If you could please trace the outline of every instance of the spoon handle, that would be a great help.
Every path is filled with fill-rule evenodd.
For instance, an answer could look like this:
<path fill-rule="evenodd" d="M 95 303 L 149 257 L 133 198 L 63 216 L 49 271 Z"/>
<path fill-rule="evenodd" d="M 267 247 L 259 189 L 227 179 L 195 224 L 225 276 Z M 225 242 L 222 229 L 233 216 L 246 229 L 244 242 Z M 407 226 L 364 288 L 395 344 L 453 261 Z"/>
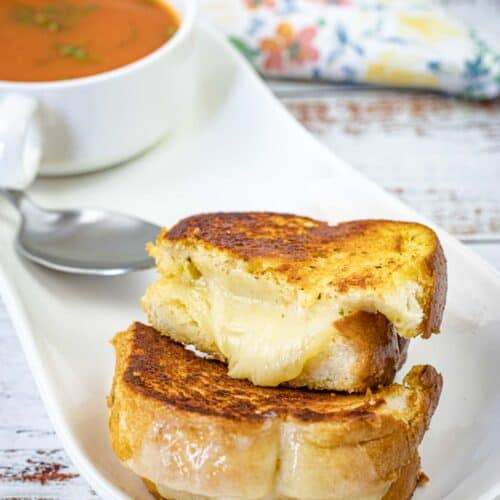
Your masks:
<path fill-rule="evenodd" d="M 36 205 L 28 196 L 24 191 L 15 189 L 10 189 L 0 188 L 0 194 L 4 196 L 18 211 L 22 213 L 25 209 L 29 208 L 34 209 L 39 209 Z"/>

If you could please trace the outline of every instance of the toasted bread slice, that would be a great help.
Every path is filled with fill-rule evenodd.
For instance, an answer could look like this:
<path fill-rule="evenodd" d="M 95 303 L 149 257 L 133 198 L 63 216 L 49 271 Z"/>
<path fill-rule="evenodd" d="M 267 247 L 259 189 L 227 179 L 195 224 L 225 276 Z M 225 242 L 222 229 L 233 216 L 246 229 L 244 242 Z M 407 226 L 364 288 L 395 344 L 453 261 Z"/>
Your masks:
<path fill-rule="evenodd" d="M 396 373 L 406 360 L 409 340 L 399 336 L 394 328 L 381 313 L 369 313 L 360 311 L 335 321 L 332 328 L 333 333 L 329 345 L 305 363 L 300 375 L 284 384 L 293 387 L 306 387 L 318 390 L 333 390 L 351 393 L 356 392 L 361 393 L 370 388 L 374 389 L 392 383 Z"/>
<path fill-rule="evenodd" d="M 331 390 L 349 392 L 364 392 L 368 389 L 392 383 L 396 372 L 405 363 L 409 340 L 400 337 L 395 329 L 381 313 L 356 312 L 335 321 L 331 326 L 331 335 L 323 349 L 305 361 L 298 376 L 287 381 L 285 377 L 276 380 L 292 387 L 307 387 L 313 389 Z M 155 328 L 173 339 L 186 345 L 193 345 L 197 349 L 220 361 L 228 362 L 214 341 L 208 341 L 209 337 L 203 335 L 184 318 L 186 311 L 177 309 L 178 305 L 176 295 L 168 293 L 171 287 L 160 281 L 150 286 L 143 301 L 147 305 L 148 317 Z M 248 374 L 250 379 L 258 385 L 273 385 L 268 383 L 267 373 L 257 373 L 255 377 Z M 232 370 L 229 375 L 235 375 Z"/>
<path fill-rule="evenodd" d="M 430 366 L 415 366 L 402 382 L 364 395 L 346 395 L 292 388 L 264 388 L 228 376 L 225 365 L 215 360 L 203 359 L 145 325 L 136 322 L 128 330 L 117 335 L 113 341 L 117 358 L 112 390 L 108 400 L 110 411 L 110 432 L 113 450 L 125 465 L 155 485 L 161 495 L 171 498 L 209 498 L 270 499 L 274 498 L 317 499 L 350 499 L 409 498 L 416 481 L 417 449 L 438 402 L 442 384 L 441 376 Z M 394 488 L 400 489 L 401 495 L 394 496 Z"/>
<path fill-rule="evenodd" d="M 161 279 L 149 287 L 141 302 L 152 326 L 182 343 L 189 344 L 228 363 L 230 376 L 247 379 L 258 385 L 276 385 L 294 380 L 308 387 L 352 391 L 365 390 L 368 386 L 354 373 L 361 372 L 363 353 L 353 348 L 352 335 L 348 347 L 337 321 L 360 311 L 383 314 L 396 328 L 399 335 L 408 338 L 421 334 L 425 337 L 439 330 L 446 294 L 446 263 L 436 233 L 421 224 L 385 221 L 359 221 L 330 226 L 325 223 L 297 216 L 265 213 L 224 213 L 194 216 L 180 222 L 169 231 L 164 230 L 148 250 L 156 260 Z M 399 364 L 395 354 L 386 350 L 387 360 L 394 359 L 391 370 Z M 369 347 L 382 353 L 388 343 Z M 318 360 L 322 360 L 320 369 L 314 368 Z M 382 328 L 376 323 L 371 329 Z M 345 374 L 341 381 L 337 373 Z"/>

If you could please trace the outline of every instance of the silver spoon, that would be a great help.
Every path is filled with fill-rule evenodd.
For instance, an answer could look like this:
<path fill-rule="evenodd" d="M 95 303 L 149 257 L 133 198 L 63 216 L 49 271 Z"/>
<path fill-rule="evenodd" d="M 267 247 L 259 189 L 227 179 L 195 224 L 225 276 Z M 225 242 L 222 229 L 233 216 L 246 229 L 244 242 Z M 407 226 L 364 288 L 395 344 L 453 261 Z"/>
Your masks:
<path fill-rule="evenodd" d="M 48 268 L 70 273 L 111 276 L 154 267 L 154 261 L 145 252 L 145 244 L 155 239 L 161 228 L 157 226 L 134 217 L 103 210 L 86 209 L 82 210 L 53 210 L 43 209 L 35 204 L 23 191 L 11 189 L 0 189 L 1 193 L 15 206 L 21 215 L 22 219 L 16 242 L 17 251 L 26 258 Z"/>

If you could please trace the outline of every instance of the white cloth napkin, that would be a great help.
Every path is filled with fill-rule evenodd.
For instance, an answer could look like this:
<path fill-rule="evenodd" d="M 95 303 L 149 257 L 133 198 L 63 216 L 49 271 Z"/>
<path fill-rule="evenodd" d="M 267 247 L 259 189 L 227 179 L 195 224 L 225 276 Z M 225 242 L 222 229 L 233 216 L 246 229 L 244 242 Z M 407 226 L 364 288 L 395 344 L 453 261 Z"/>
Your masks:
<path fill-rule="evenodd" d="M 232 42 L 263 75 L 292 78 L 355 82 L 389 86 L 422 87 L 482 100 L 500 95 L 500 43 L 471 28 L 454 18 L 432 0 L 201 0 L 203 12 Z"/>

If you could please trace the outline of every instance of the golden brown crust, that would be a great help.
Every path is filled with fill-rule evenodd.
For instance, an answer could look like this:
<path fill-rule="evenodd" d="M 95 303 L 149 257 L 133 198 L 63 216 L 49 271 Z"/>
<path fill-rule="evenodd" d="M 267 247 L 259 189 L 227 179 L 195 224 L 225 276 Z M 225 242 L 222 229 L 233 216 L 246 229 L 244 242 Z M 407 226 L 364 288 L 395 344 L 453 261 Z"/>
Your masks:
<path fill-rule="evenodd" d="M 156 500 L 171 500 L 173 499 L 168 499 L 165 497 L 161 496 L 157 489 L 155 484 L 147 479 L 145 478 L 141 478 L 148 490 L 153 496 Z"/>
<path fill-rule="evenodd" d="M 342 231 L 337 231 L 335 235 L 328 231 L 329 226 L 325 223 L 308 218 L 296 216 L 289 214 L 280 214 L 265 212 L 250 212 L 248 213 L 219 213 L 195 215 L 182 220 L 167 232 L 162 234 L 165 239 L 176 240 L 198 239 L 216 247 L 230 251 L 234 254 L 247 259 L 261 257 L 275 257 L 288 260 L 307 260 L 324 252 L 323 245 L 331 241 L 332 237 L 340 237 Z"/>
<path fill-rule="evenodd" d="M 306 387 L 319 390 L 332 390 L 353 393 L 363 393 L 368 389 L 375 389 L 392 383 L 396 373 L 404 363 L 406 359 L 409 340 L 401 337 L 397 333 L 396 329 L 383 314 L 358 311 L 334 322 L 336 342 L 349 349 L 356 354 L 356 364 L 350 370 L 348 382 L 320 376 L 314 372 L 320 362 L 326 360 L 331 364 L 329 352 L 320 354 L 320 361 L 314 357 L 309 360 L 300 376 L 285 383 L 284 385 L 295 387 Z"/>
<path fill-rule="evenodd" d="M 332 225 L 306 217 L 265 212 L 248 212 L 243 213 L 216 213 L 195 215 L 182 220 L 169 230 L 163 230 L 156 241 L 159 248 L 164 243 L 191 245 L 201 245 L 246 261 L 249 269 L 256 274 L 270 272 L 281 274 L 287 281 L 308 289 L 323 281 L 339 293 L 370 288 L 384 287 L 395 273 L 400 273 L 405 280 L 416 281 L 424 288 L 420 301 L 424 314 L 421 328 L 424 338 L 439 331 L 446 297 L 447 284 L 446 261 L 437 236 L 429 227 L 417 223 L 382 220 L 359 220 Z"/>
<path fill-rule="evenodd" d="M 369 313 L 361 311 L 336 321 L 335 326 L 342 336 L 355 346 L 354 350 L 361 355 L 357 376 L 359 386 L 351 388 L 351 392 L 360 392 L 370 388 L 387 385 L 393 382 L 396 372 L 405 363 L 409 341 L 399 336 L 394 326 L 389 322 L 385 316 L 379 313 Z"/>
<path fill-rule="evenodd" d="M 368 420 L 376 414 L 380 406 L 384 404 L 384 398 L 375 392 L 369 400 L 363 396 L 339 394 L 291 388 L 270 388 L 258 387 L 245 380 L 234 379 L 227 376 L 227 367 L 217 360 L 201 360 L 197 356 L 180 345 L 159 334 L 153 328 L 137 322 L 124 335 L 129 335 L 130 349 L 123 375 L 123 382 L 130 388 L 145 397 L 154 399 L 160 403 L 179 410 L 215 417 L 229 418 L 233 421 L 244 421 L 263 422 L 270 418 L 285 417 L 304 422 L 335 420 Z M 440 376 L 429 366 L 426 382 L 427 386 L 440 385 Z M 119 336 L 114 341 L 114 345 L 120 345 Z M 416 383 L 421 383 L 413 378 Z"/>
<path fill-rule="evenodd" d="M 113 341 L 116 348 L 129 351 L 118 353 L 122 358 L 117 375 L 128 388 L 144 397 L 177 410 L 235 421 L 264 422 L 271 418 L 287 418 L 301 422 L 370 420 L 384 403 L 384 398 L 391 394 L 391 388 L 386 388 L 378 393 L 374 391 L 368 399 L 363 395 L 343 395 L 334 393 L 288 388 L 269 388 L 256 386 L 245 380 L 229 378 L 225 364 L 218 361 L 201 359 L 181 345 L 161 335 L 151 327 L 135 322 L 128 331 L 117 335 Z M 428 392 L 428 405 L 437 405 L 442 383 L 442 377 L 430 366 L 414 367 L 405 379 L 405 383 L 419 387 L 423 385 Z"/>
<path fill-rule="evenodd" d="M 353 497 L 379 494 L 380 498 L 394 487 L 394 482 L 415 458 L 416 450 L 438 401 L 442 383 L 441 376 L 430 366 L 415 366 L 406 377 L 402 385 L 396 384 L 365 395 L 350 396 L 296 389 L 256 387 L 245 381 L 229 378 L 222 363 L 199 358 L 149 327 L 136 323 L 113 339 L 117 360 L 112 392 L 108 399 L 112 447 L 119 459 L 137 473 L 153 482 L 174 490 L 217 496 L 247 496 L 257 498 L 275 491 L 282 498 L 311 496 L 311 490 L 318 498 L 341 493 Z M 400 499 L 412 488 L 413 480 L 398 485 Z M 202 462 L 192 462 L 194 451 L 201 453 Z"/>
<path fill-rule="evenodd" d="M 427 314 L 427 322 L 424 328 L 423 338 L 427 338 L 433 333 L 439 332 L 446 303 L 447 287 L 447 262 L 441 245 L 438 240 L 434 252 L 428 257 L 427 264 L 428 273 L 433 276 L 432 287 L 428 293 L 433 299 L 429 305 L 429 311 Z"/>
<path fill-rule="evenodd" d="M 248 381 L 228 377 L 226 365 L 216 360 L 201 360 L 192 352 L 187 350 L 181 345 L 159 334 L 153 328 L 137 322 L 124 334 L 130 336 L 131 350 L 123 376 L 123 382 L 145 397 L 150 398 L 176 409 L 216 417 L 228 418 L 234 421 L 246 421 L 263 422 L 272 417 L 285 416 L 301 421 L 323 421 L 328 418 L 343 419 L 369 419 L 383 401 L 375 396 L 370 402 L 356 396 L 342 396 L 332 393 L 286 388 L 267 388 L 255 386 Z"/>
<path fill-rule="evenodd" d="M 412 496 L 418 484 L 418 478 L 420 474 L 420 458 L 416 453 L 408 464 L 401 468 L 398 478 L 391 486 L 389 490 L 383 498 L 382 500 L 409 500 Z"/>
<path fill-rule="evenodd" d="M 416 385 L 423 388 L 424 405 L 428 410 L 425 414 L 425 418 L 413 422 L 415 432 L 423 434 L 429 427 L 431 419 L 437 407 L 439 400 L 443 384 L 443 379 L 441 375 L 437 373 L 433 367 L 428 365 L 423 365 L 417 370 L 412 370 L 405 376 L 404 383 L 412 386 Z"/>

